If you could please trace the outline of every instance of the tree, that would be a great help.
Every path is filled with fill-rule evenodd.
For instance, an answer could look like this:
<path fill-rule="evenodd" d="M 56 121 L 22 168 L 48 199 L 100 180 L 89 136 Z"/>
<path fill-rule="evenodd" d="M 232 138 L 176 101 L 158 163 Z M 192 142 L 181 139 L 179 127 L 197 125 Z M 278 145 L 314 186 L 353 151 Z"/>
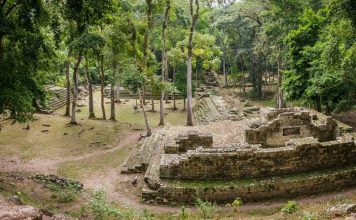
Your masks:
<path fill-rule="evenodd" d="M 0 113 L 4 113 L 8 110 L 12 119 L 19 122 L 25 122 L 32 119 L 32 114 L 40 105 L 44 106 L 45 102 L 46 94 L 43 87 L 48 76 L 45 71 L 51 72 L 51 60 L 54 56 L 54 43 L 50 37 L 45 32 L 50 31 L 48 24 L 49 18 L 43 1 L 39 0 L 35 1 L 0 1 L 0 97 Z M 46 65 L 43 61 L 47 61 Z"/>
<path fill-rule="evenodd" d="M 139 94 L 140 104 L 144 117 L 147 133 L 146 135 L 147 137 L 152 135 L 152 132 L 150 127 L 148 121 L 142 95 L 141 93 L 141 89 L 142 89 L 146 82 L 146 77 L 144 73 L 138 71 L 133 65 L 129 65 L 123 73 L 123 85 L 134 93 L 138 93 Z"/>
<path fill-rule="evenodd" d="M 194 12 L 193 0 L 190 0 L 190 11 L 192 22 L 190 29 L 190 31 L 188 45 L 187 67 L 187 100 L 188 98 L 187 105 L 187 126 L 193 126 L 193 122 L 192 103 L 192 64 L 193 48 L 193 44 L 192 44 L 195 27 L 195 25 L 198 19 L 199 13 L 199 0 L 195 0 L 195 6 L 196 4 L 195 13 Z"/>
<path fill-rule="evenodd" d="M 167 77 L 168 77 L 168 59 L 166 53 L 166 31 L 168 23 L 169 15 L 171 6 L 170 5 L 170 0 L 166 0 L 166 7 L 163 24 L 162 27 L 162 70 L 161 78 L 162 76 L 162 82 L 165 82 Z M 163 88 L 161 92 L 160 105 L 160 120 L 159 125 L 164 125 L 164 102 L 163 104 L 164 96 L 165 94 Z"/>

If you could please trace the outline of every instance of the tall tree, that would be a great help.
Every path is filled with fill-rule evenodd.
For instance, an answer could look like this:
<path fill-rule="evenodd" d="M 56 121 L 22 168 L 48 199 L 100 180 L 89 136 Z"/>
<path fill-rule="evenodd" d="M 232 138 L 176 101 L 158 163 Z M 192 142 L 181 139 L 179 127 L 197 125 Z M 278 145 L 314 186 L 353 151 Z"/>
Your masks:
<path fill-rule="evenodd" d="M 195 0 L 195 13 L 194 11 L 193 0 L 190 0 L 190 13 L 192 21 L 189 34 L 188 48 L 187 65 L 187 126 L 193 126 L 193 122 L 192 103 L 192 66 L 193 48 L 193 44 L 192 42 L 196 23 L 198 19 L 199 15 L 199 0 Z"/>
<path fill-rule="evenodd" d="M 166 52 L 166 43 L 167 39 L 166 35 L 166 31 L 168 23 L 170 10 L 171 6 L 170 4 L 170 0 L 166 0 L 166 7 L 162 29 L 162 74 L 161 72 L 162 81 L 165 82 L 168 76 L 168 58 Z M 163 100 L 164 102 L 164 97 L 165 93 L 163 88 L 161 92 L 160 103 L 160 120 L 159 125 L 164 125 L 164 105 Z"/>

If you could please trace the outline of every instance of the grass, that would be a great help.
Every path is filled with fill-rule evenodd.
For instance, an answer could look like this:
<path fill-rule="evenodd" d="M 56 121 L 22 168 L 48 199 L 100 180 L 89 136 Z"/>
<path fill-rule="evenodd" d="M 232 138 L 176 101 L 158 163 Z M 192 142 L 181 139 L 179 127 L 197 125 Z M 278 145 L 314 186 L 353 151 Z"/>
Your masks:
<path fill-rule="evenodd" d="M 116 146 L 123 136 L 133 130 L 145 130 L 143 115 L 141 111 L 135 112 L 132 110 L 136 100 L 129 100 L 116 106 L 117 110 L 116 112 L 117 122 L 97 120 L 88 120 L 88 106 L 79 107 L 80 111 L 77 114 L 77 119 L 81 126 L 66 126 L 69 122 L 69 118 L 61 116 L 64 112 L 64 107 L 56 111 L 56 114 L 52 115 L 35 114 L 35 120 L 29 124 L 31 130 L 26 130 L 26 124 L 12 124 L 12 120 L 6 120 L 1 122 L 2 129 L 0 133 L 0 155 L 7 157 L 18 157 L 21 159 L 57 159 L 72 156 L 73 157 L 109 148 Z M 185 121 L 186 113 L 179 110 L 173 111 L 172 103 L 165 104 L 166 118 L 166 122 L 175 125 L 184 125 Z M 153 127 L 157 127 L 159 123 L 159 111 L 155 112 L 148 112 L 149 124 Z M 101 114 L 99 92 L 95 92 L 94 100 L 95 104 L 95 113 L 98 118 L 102 117 Z M 182 109 L 183 100 L 178 100 L 177 103 L 178 108 Z M 109 109 L 109 104 L 106 104 L 107 116 L 110 115 Z M 156 110 L 160 107 L 156 100 Z M 149 103 L 146 108 L 150 108 Z"/>
<path fill-rule="evenodd" d="M 91 157 L 76 161 L 65 162 L 61 164 L 58 170 L 58 174 L 72 179 L 83 180 L 89 177 L 94 176 L 100 176 L 100 174 L 104 173 L 111 169 L 115 169 L 115 170 L 119 171 L 121 165 L 128 156 L 130 151 L 129 146 L 124 147 L 124 148 L 117 150 L 113 152 L 104 153 L 100 155 Z"/>

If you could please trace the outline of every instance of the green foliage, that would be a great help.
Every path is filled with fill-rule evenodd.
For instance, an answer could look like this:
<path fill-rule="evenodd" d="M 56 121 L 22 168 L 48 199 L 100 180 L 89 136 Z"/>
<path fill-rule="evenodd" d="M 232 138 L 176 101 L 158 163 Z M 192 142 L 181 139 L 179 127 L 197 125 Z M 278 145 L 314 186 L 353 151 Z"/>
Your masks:
<path fill-rule="evenodd" d="M 175 80 L 174 84 L 177 90 L 185 97 L 187 97 L 187 90 L 186 86 L 187 78 L 185 73 L 177 73 L 175 77 Z M 196 88 L 196 87 L 195 83 L 192 83 L 192 89 L 193 95 L 194 95 Z"/>
<path fill-rule="evenodd" d="M 295 213 L 298 209 L 297 203 L 294 201 L 288 201 L 287 204 L 286 204 L 282 207 L 281 211 L 286 214 L 290 214 Z"/>
<path fill-rule="evenodd" d="M 94 215 L 96 220 L 100 220 L 105 218 L 106 217 L 110 216 L 119 218 L 123 218 L 124 216 L 124 214 L 118 209 L 112 206 L 106 202 L 106 194 L 104 191 L 100 190 L 93 192 L 92 198 L 90 202 L 90 206 L 91 210 Z"/>
<path fill-rule="evenodd" d="M 213 218 L 216 214 L 218 210 L 217 206 L 216 205 L 212 203 L 207 201 L 205 202 L 200 199 L 198 199 L 195 201 L 195 205 L 198 210 L 199 213 L 201 218 L 204 219 L 209 219 Z"/>
<path fill-rule="evenodd" d="M 138 72 L 137 68 L 136 67 L 132 65 L 128 65 L 125 69 L 122 74 L 122 78 L 123 86 L 128 89 L 135 93 L 137 93 L 139 89 L 141 89 L 145 84 L 147 80 L 145 74 L 141 72 Z"/>

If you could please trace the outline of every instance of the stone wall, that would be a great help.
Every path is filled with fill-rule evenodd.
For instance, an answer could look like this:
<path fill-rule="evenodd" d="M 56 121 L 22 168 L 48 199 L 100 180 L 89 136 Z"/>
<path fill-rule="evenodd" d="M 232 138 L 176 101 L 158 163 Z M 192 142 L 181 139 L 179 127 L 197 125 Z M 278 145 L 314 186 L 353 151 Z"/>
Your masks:
<path fill-rule="evenodd" d="M 202 133 L 195 131 L 189 131 L 187 134 L 179 136 L 166 142 L 164 146 L 165 153 L 170 154 L 175 154 L 179 153 L 186 152 L 189 150 L 194 150 L 198 148 L 199 147 L 208 148 L 212 147 L 213 143 L 213 138 L 211 134 L 206 133 Z"/>
<path fill-rule="evenodd" d="M 185 154 L 180 155 L 172 154 L 162 156 L 160 164 L 160 178 L 173 179 L 229 179 L 277 176 L 286 174 L 304 172 L 316 170 L 322 168 L 331 168 L 343 166 L 356 163 L 356 147 L 353 139 L 349 136 L 336 138 L 338 140 L 327 142 L 318 142 L 317 139 L 310 137 L 290 140 L 285 147 L 273 148 L 262 148 L 257 145 L 246 147 L 216 148 L 206 149 L 200 148 L 194 151 L 189 151 Z"/>
<path fill-rule="evenodd" d="M 283 146 L 288 140 L 297 138 L 310 137 L 316 137 L 320 142 L 324 142 L 334 140 L 338 134 L 338 128 L 336 122 L 330 117 L 325 118 L 324 120 L 317 120 L 317 118 L 313 118 L 307 110 L 297 109 L 281 109 L 261 112 L 261 118 L 262 124 L 254 128 L 246 130 L 246 142 L 250 144 L 260 144 L 264 147 L 278 147 Z"/>
<path fill-rule="evenodd" d="M 290 176 L 283 178 L 270 178 L 262 180 L 256 179 L 257 180 L 230 181 L 220 180 L 220 182 L 215 181 L 206 182 L 202 181 L 186 182 L 168 184 L 164 184 L 156 191 L 145 189 L 142 194 L 143 198 L 147 200 L 162 198 L 172 204 L 177 202 L 194 203 L 197 198 L 220 203 L 232 202 L 237 198 L 241 198 L 244 202 L 274 199 L 293 198 L 297 196 L 315 195 L 317 193 L 339 190 L 345 189 L 347 187 L 355 186 L 356 182 L 356 168 L 333 170 L 329 172 L 320 172 Z"/>

